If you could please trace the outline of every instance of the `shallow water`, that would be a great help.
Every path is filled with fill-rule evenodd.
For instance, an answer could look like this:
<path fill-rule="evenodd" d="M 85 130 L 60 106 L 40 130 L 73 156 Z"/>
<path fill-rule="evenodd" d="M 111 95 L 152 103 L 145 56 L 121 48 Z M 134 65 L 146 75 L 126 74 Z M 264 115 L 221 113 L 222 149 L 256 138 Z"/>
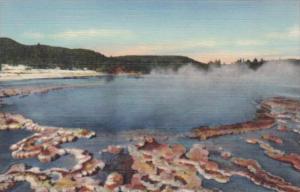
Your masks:
<path fill-rule="evenodd" d="M 198 71 L 188 68 L 181 69 L 178 73 L 169 73 L 165 74 L 154 73 L 137 78 L 122 76 L 105 76 L 97 78 L 77 79 L 43 80 L 19 81 L 2 83 L 3 87 L 62 85 L 94 85 L 83 88 L 69 88 L 40 95 L 33 95 L 25 97 L 15 97 L 6 99 L 1 107 L 1 111 L 19 113 L 41 124 L 62 127 L 86 128 L 96 131 L 99 136 L 91 140 L 80 140 L 75 143 L 65 144 L 73 147 L 79 146 L 96 154 L 102 148 L 109 144 L 120 144 L 128 142 L 125 136 L 129 131 L 134 134 L 135 130 L 160 134 L 166 134 L 170 136 L 168 142 L 181 142 L 188 146 L 198 141 L 184 138 L 172 139 L 172 135 L 188 132 L 191 128 L 203 125 L 210 125 L 227 124 L 245 121 L 253 118 L 259 101 L 265 98 L 277 96 L 284 96 L 296 98 L 300 98 L 300 71 L 298 67 L 288 65 L 284 68 L 268 64 L 257 71 L 229 66 L 221 69 L 217 68 L 209 72 Z M 249 134 L 241 136 L 227 136 L 210 140 L 205 143 L 221 146 L 235 155 L 247 158 L 255 157 L 267 171 L 281 176 L 294 184 L 300 179 L 300 174 L 296 172 L 288 165 L 271 160 L 260 151 L 258 146 L 249 145 L 244 142 L 244 138 Z M 4 170 L 11 163 L 16 161 L 11 159 L 8 148 L 13 142 L 29 134 L 22 132 L 14 132 L 12 137 L 7 142 L 8 132 L 0 132 L 0 160 L 1 166 L 0 171 Z M 222 185 L 211 182 L 205 182 L 204 185 L 220 188 L 224 191 L 232 191 L 238 186 L 246 186 L 248 191 L 271 191 L 260 187 L 257 187 L 250 182 L 240 178 L 233 178 L 233 183 Z M 299 140 L 299 136 L 285 134 L 286 144 L 281 149 L 292 152 L 299 152 L 299 144 L 294 140 Z M 34 160 L 22 161 L 32 165 L 42 167 L 72 165 L 72 158 L 64 157 L 53 163 L 44 165 Z M 260 133 L 253 133 L 248 136 L 259 136 Z"/>

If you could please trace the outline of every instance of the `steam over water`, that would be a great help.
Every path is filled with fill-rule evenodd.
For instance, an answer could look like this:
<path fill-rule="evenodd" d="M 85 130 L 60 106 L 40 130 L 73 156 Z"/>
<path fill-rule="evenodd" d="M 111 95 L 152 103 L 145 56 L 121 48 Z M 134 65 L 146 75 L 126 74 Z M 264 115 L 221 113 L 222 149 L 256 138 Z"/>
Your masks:
<path fill-rule="evenodd" d="M 264 98 L 276 96 L 300 97 L 300 67 L 295 64 L 275 62 L 277 63 L 267 63 L 255 71 L 244 65 L 229 65 L 213 68 L 208 71 L 198 70 L 191 66 L 182 67 L 177 72 L 156 70 L 150 74 L 138 78 L 123 76 L 119 77 L 109 76 L 91 79 L 57 80 L 38 80 L 7 83 L 3 86 L 35 84 L 35 85 L 54 84 L 92 84 L 97 86 L 90 88 L 67 89 L 60 91 L 51 92 L 45 95 L 34 95 L 23 98 L 12 98 L 7 100 L 1 110 L 19 113 L 40 123 L 66 127 L 84 127 L 100 132 L 116 133 L 120 131 L 138 129 L 153 129 L 159 131 L 186 131 L 193 127 L 201 125 L 212 125 L 244 121 L 253 117 L 256 109 L 256 103 Z"/>

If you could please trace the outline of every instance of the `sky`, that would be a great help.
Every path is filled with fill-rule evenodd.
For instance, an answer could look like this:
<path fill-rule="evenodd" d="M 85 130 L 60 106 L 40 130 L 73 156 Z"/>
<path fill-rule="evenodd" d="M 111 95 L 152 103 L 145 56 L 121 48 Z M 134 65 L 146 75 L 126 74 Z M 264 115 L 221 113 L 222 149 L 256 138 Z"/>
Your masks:
<path fill-rule="evenodd" d="M 34 44 L 38 43 L 73 48 L 83 48 L 92 49 L 108 56 L 125 55 L 185 55 L 204 62 L 211 60 L 220 59 L 225 62 L 231 62 L 241 57 L 245 58 L 262 57 L 267 59 L 290 58 L 300 58 L 300 0 L 254 0 L 250 1 L 244 0 L 144 0 L 28 0 L 0 0 L 0 36 L 12 38 L 24 44 Z"/>

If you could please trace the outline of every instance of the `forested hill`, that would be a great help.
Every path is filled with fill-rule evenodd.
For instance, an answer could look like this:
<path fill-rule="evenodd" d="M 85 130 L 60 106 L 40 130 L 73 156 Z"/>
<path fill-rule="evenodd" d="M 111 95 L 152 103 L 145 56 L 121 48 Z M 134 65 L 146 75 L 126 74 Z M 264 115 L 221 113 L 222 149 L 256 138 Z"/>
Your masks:
<path fill-rule="evenodd" d="M 190 58 L 182 56 L 131 56 L 109 57 L 95 51 L 84 49 L 72 49 L 38 44 L 36 45 L 25 45 L 8 38 L 0 38 L 0 64 L 4 64 L 4 63 L 16 65 L 21 64 L 27 65 L 36 68 L 52 68 L 59 67 L 63 69 L 72 69 L 77 68 L 81 69 L 85 68 L 95 70 L 112 73 L 127 72 L 148 73 L 155 68 L 171 68 L 175 70 L 186 64 L 192 64 L 197 67 L 204 69 L 208 69 L 208 65 L 194 60 Z"/>

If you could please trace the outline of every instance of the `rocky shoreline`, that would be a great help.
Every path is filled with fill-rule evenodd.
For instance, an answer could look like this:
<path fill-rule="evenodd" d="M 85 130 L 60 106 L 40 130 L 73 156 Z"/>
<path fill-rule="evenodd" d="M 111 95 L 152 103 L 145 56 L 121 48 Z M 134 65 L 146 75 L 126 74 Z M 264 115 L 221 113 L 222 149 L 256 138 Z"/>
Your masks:
<path fill-rule="evenodd" d="M 88 151 L 79 148 L 65 147 L 61 144 L 77 141 L 77 139 L 90 139 L 95 136 L 94 132 L 84 129 L 73 129 L 44 126 L 38 124 L 20 115 L 1 112 L 0 117 L 0 131 L 17 131 L 23 129 L 34 133 L 32 135 L 14 144 L 10 148 L 13 158 L 20 159 L 35 158 L 44 163 L 51 162 L 65 155 L 72 155 L 76 163 L 71 169 L 59 168 L 51 168 L 42 170 L 37 167 L 29 167 L 24 164 L 13 164 L 10 168 L 0 175 L 0 191 L 6 191 L 11 189 L 19 182 L 28 182 L 33 191 L 44 192 L 59 192 L 66 191 L 70 192 L 107 191 L 141 191 L 166 192 L 177 191 L 204 192 L 221 191 L 220 189 L 208 188 L 203 185 L 203 180 L 212 180 L 220 184 L 229 183 L 234 175 L 245 178 L 260 186 L 277 191 L 294 192 L 300 191 L 300 187 L 293 184 L 283 178 L 270 173 L 261 166 L 257 160 L 241 157 L 223 149 L 213 151 L 202 142 L 195 140 L 194 144 L 189 148 L 181 144 L 171 144 L 159 142 L 154 137 L 144 136 L 139 141 L 122 146 L 109 146 L 102 150 L 99 158 Z M 300 100 L 277 97 L 262 101 L 255 119 L 247 122 L 222 126 L 193 129 L 192 137 L 201 140 L 208 140 L 212 138 L 225 137 L 231 134 L 245 134 L 249 132 L 257 132 L 273 129 L 279 135 L 261 134 L 261 138 L 246 138 L 245 142 L 252 144 L 258 144 L 267 157 L 282 163 L 291 165 L 295 171 L 300 172 L 300 156 L 296 153 L 287 153 L 270 145 L 281 145 L 285 144 L 285 139 L 279 136 L 280 133 L 291 132 L 298 135 L 300 120 Z M 15 96 L 22 96 L 37 93 L 44 93 L 66 87 L 51 87 L 47 88 L 35 88 L 5 91 L 0 92 L 0 98 Z M 224 160 L 224 164 L 211 158 L 212 153 Z M 99 177 L 104 173 L 105 177 Z"/>
<path fill-rule="evenodd" d="M 233 124 L 229 125 L 223 125 L 215 127 L 204 127 L 194 128 L 190 137 L 195 138 L 202 140 L 206 140 L 210 138 L 233 134 L 239 134 L 273 128 L 275 126 L 280 125 L 279 129 L 286 126 L 286 121 L 289 120 L 299 123 L 300 121 L 299 111 L 300 109 L 300 104 L 298 100 L 294 100 L 281 97 L 276 97 L 268 99 L 261 102 L 260 107 L 257 111 L 255 119 L 246 122 Z"/>

